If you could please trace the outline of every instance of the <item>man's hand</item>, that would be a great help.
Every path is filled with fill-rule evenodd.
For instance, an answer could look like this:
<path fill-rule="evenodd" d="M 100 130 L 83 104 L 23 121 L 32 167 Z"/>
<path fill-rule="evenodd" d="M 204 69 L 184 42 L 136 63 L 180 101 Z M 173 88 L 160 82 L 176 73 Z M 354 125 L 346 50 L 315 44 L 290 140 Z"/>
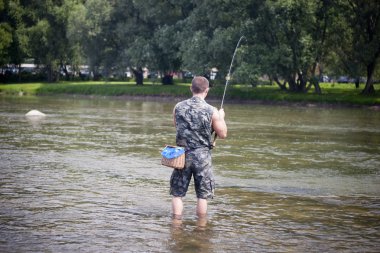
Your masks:
<path fill-rule="evenodd" d="M 219 111 L 219 115 L 220 119 L 223 119 L 223 121 L 225 117 L 225 113 L 223 108 L 219 109 L 218 113 Z"/>

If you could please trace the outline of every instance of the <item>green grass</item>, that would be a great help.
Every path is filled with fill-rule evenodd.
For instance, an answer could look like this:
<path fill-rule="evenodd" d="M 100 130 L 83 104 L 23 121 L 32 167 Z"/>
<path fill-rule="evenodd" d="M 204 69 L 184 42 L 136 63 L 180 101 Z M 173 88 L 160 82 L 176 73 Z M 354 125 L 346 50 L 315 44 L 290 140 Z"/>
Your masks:
<path fill-rule="evenodd" d="M 322 95 L 314 94 L 314 90 L 311 90 L 307 93 L 296 93 L 281 91 L 277 85 L 269 86 L 261 86 L 254 88 L 244 85 L 236 85 L 228 88 L 226 94 L 226 99 L 243 100 L 257 100 L 271 102 L 284 102 L 307 103 L 341 104 L 346 105 L 380 105 L 380 95 L 378 90 L 375 95 L 367 96 L 361 95 L 360 92 L 364 88 L 363 84 L 359 89 L 355 88 L 354 84 L 339 84 L 321 83 Z M 217 90 L 216 95 L 224 94 Z M 375 89 L 379 89 L 376 86 Z"/>
<path fill-rule="evenodd" d="M 145 82 L 143 86 L 137 86 L 132 82 L 99 82 L 89 81 L 87 82 L 76 82 L 42 83 L 8 84 L 0 85 L 0 94 L 7 95 L 47 95 L 59 95 L 63 94 L 76 95 L 111 96 L 158 96 L 181 97 L 186 97 L 190 96 L 189 83 L 177 83 L 174 85 L 164 85 Z M 272 102 L 319 103 L 330 104 L 357 105 L 380 105 L 380 97 L 379 90 L 375 95 L 367 96 L 360 95 L 363 85 L 357 90 L 353 84 L 341 84 L 321 83 L 322 95 L 314 94 L 312 90 L 308 93 L 293 93 L 281 91 L 276 85 L 270 86 L 259 86 L 254 88 L 247 85 L 230 85 L 227 89 L 226 96 L 226 100 L 248 101 L 253 100 Z M 216 86 L 211 89 L 209 93 L 209 98 L 221 99 L 224 91 L 224 86 Z M 378 86 L 374 88 L 378 90 Z"/>
<path fill-rule="evenodd" d="M 35 95 L 37 90 L 43 85 L 45 85 L 42 83 L 27 83 L 23 84 L 0 84 L 0 94 L 11 95 L 20 95 L 21 93 L 24 95 Z"/>
<path fill-rule="evenodd" d="M 145 84 L 142 86 L 137 86 L 133 83 L 98 83 L 90 82 L 88 83 L 68 83 L 50 84 L 44 85 L 37 89 L 35 95 L 72 94 L 88 95 L 111 96 L 121 96 L 125 95 L 136 96 L 185 96 L 189 90 L 188 86 L 182 85 L 159 85 Z"/>

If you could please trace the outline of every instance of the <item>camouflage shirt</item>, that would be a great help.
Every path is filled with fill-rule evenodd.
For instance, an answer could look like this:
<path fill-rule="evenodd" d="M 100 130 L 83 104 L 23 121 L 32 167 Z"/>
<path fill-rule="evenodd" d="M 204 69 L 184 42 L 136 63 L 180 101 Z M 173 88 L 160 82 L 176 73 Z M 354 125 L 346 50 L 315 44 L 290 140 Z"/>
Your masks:
<path fill-rule="evenodd" d="M 192 150 L 200 148 L 206 148 L 210 149 L 212 146 L 212 117 L 214 108 L 201 98 L 195 96 L 191 98 L 178 103 L 175 107 L 176 135 L 176 142 L 178 146 L 185 147 L 186 150 Z"/>

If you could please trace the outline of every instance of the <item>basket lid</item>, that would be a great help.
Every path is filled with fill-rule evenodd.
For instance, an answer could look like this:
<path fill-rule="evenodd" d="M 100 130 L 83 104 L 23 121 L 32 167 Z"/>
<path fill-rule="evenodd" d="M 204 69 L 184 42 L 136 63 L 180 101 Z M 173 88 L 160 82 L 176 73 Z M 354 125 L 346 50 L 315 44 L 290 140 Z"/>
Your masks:
<path fill-rule="evenodd" d="M 161 151 L 162 156 L 168 159 L 172 159 L 178 157 L 183 154 L 185 153 L 185 149 L 182 147 L 167 146 Z"/>

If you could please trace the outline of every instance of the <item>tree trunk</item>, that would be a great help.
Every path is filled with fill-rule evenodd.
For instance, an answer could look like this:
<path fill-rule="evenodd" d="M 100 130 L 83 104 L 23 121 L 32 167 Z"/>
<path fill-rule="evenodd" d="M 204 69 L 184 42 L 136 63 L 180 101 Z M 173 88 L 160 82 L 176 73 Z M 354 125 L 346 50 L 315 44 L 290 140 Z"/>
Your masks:
<path fill-rule="evenodd" d="M 299 74 L 299 78 L 297 84 L 297 91 L 300 92 L 307 92 L 306 87 L 307 82 L 302 74 Z"/>
<path fill-rule="evenodd" d="M 135 77 L 136 85 L 143 85 L 143 69 L 140 67 L 136 69 L 131 68 L 132 71 Z"/>
<path fill-rule="evenodd" d="M 319 84 L 319 82 L 318 80 L 315 84 L 314 82 L 315 92 L 316 94 L 321 95 L 322 93 L 322 91 Z"/>
<path fill-rule="evenodd" d="M 315 90 L 314 91 L 315 93 L 320 95 L 321 93 L 322 95 L 322 91 L 321 88 L 319 84 L 319 78 L 317 76 L 313 76 L 310 80 L 309 84 L 306 88 L 306 89 L 305 93 L 306 92 L 312 87 L 310 86 L 314 86 Z"/>
<path fill-rule="evenodd" d="M 289 89 L 291 92 L 297 92 L 298 90 L 296 80 L 292 77 L 288 77 Z"/>
<path fill-rule="evenodd" d="M 22 81 L 21 78 L 21 70 L 22 72 L 21 64 L 18 64 L 18 81 L 21 82 Z"/>
<path fill-rule="evenodd" d="M 323 94 L 322 93 L 321 86 L 320 88 L 319 81 L 322 76 L 323 78 L 323 71 L 321 66 L 318 62 L 318 57 L 317 59 L 313 65 L 312 74 L 313 75 L 311 79 L 310 83 L 314 85 L 315 89 L 315 93 L 319 95 Z M 319 69 L 319 78 L 316 74 L 317 66 Z M 325 35 L 326 27 L 326 23 L 323 32 L 324 36 Z"/>
<path fill-rule="evenodd" d="M 165 73 L 164 77 L 162 79 L 162 84 L 165 85 L 173 85 L 173 75 L 169 73 Z"/>
<path fill-rule="evenodd" d="M 375 92 L 375 90 L 373 84 L 373 76 L 374 70 L 376 66 L 375 62 L 371 62 L 367 67 L 367 81 L 364 89 L 361 93 L 365 95 L 374 94 Z"/>
<path fill-rule="evenodd" d="M 286 87 L 286 82 L 285 80 L 283 84 L 282 85 L 278 78 L 276 75 L 273 79 L 280 88 L 280 89 L 285 91 L 287 90 Z"/>
<path fill-rule="evenodd" d="M 49 65 L 47 65 L 47 82 L 51 83 L 53 79 L 52 67 L 49 63 Z"/>
<path fill-rule="evenodd" d="M 358 76 L 355 80 L 355 88 L 358 89 L 360 85 L 360 79 Z"/>
<path fill-rule="evenodd" d="M 66 64 L 61 64 L 61 67 L 65 74 L 65 80 L 68 81 L 71 79 L 68 71 L 67 68 Z"/>
<path fill-rule="evenodd" d="M 361 92 L 363 95 L 367 95 L 374 94 L 375 92 L 374 86 L 373 85 L 372 80 L 370 80 L 368 79 L 365 86 L 364 90 Z"/>

